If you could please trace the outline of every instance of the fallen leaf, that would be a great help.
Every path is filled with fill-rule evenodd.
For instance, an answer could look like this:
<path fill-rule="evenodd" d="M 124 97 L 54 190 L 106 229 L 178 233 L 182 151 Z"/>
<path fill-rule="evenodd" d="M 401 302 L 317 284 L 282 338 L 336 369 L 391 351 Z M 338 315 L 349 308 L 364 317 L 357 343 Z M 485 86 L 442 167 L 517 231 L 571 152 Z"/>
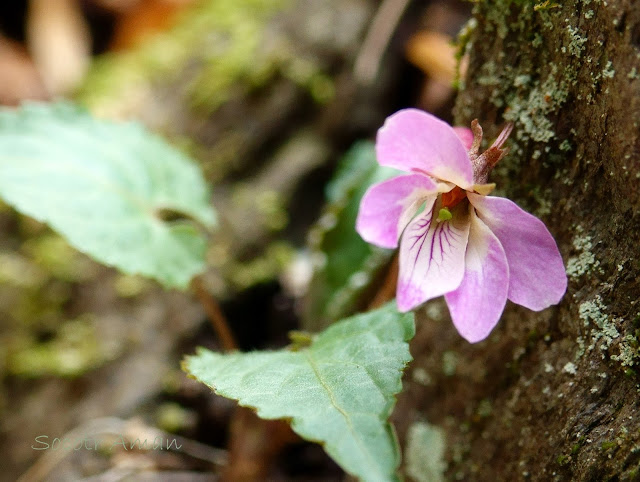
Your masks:
<path fill-rule="evenodd" d="M 409 61 L 428 75 L 433 78 L 443 83 L 449 84 L 454 80 L 456 67 L 455 52 L 455 48 L 451 43 L 451 37 L 440 33 L 428 31 L 422 31 L 415 34 L 408 42 L 406 46 L 406 56 Z"/>
<path fill-rule="evenodd" d="M 73 91 L 83 78 L 89 65 L 91 49 L 91 38 L 88 25 L 82 13 L 78 0 L 30 0 L 27 21 L 27 43 L 29 51 L 49 93 L 53 95 L 64 95 Z"/>
<path fill-rule="evenodd" d="M 139 44 L 151 36 L 166 30 L 172 26 L 177 15 L 186 7 L 193 2 L 190 0 L 142 0 L 122 14 L 117 22 L 111 46 L 111 50 L 123 50 L 131 48 Z"/>

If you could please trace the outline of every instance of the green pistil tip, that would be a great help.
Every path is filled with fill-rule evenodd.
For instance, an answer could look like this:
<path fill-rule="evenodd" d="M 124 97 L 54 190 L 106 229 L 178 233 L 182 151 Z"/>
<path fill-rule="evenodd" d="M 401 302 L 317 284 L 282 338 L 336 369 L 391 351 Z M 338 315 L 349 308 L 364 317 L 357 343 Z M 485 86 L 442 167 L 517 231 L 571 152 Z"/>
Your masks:
<path fill-rule="evenodd" d="M 444 207 L 439 210 L 438 219 L 438 221 L 446 221 L 451 219 L 452 215 L 448 208 Z"/>

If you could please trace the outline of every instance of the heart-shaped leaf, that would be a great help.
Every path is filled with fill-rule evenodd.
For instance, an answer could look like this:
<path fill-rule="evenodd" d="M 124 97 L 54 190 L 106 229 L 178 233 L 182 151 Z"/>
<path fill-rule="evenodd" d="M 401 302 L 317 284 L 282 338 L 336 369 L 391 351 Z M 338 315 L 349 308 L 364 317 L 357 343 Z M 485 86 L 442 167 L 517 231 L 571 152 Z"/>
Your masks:
<path fill-rule="evenodd" d="M 123 272 L 148 276 L 170 287 L 185 288 L 194 275 L 204 270 L 205 240 L 193 220 L 208 228 L 215 224 L 215 214 L 210 204 L 208 189 L 198 168 L 188 158 L 159 138 L 135 123 L 117 123 L 94 119 L 87 112 L 69 104 L 30 104 L 18 110 L 0 109 L 0 197 L 19 211 L 47 224 L 66 237 L 73 246 L 104 264 L 115 266 Z"/>
<path fill-rule="evenodd" d="M 255 408 L 259 416 L 266 419 L 289 419 L 294 431 L 306 439 L 322 443 L 328 454 L 349 473 L 367 481 L 384 481 L 395 480 L 400 456 L 394 432 L 388 420 L 395 402 L 395 395 L 402 389 L 401 378 L 403 369 L 411 359 L 407 341 L 414 337 L 413 313 L 403 314 L 397 312 L 395 304 L 391 303 L 375 311 L 349 318 L 333 325 L 314 338 L 310 346 L 296 350 L 221 354 L 202 349 L 196 355 L 185 359 L 184 368 L 192 376 L 211 387 L 220 395 L 238 400 L 241 405 Z"/>

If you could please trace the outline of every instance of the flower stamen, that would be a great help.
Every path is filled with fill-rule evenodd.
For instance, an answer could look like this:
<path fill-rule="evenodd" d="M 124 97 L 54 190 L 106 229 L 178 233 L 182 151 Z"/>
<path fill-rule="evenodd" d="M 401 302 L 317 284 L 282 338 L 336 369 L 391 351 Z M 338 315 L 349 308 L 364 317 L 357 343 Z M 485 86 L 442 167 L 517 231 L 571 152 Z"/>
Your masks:
<path fill-rule="evenodd" d="M 486 184 L 490 172 L 500 160 L 506 156 L 510 149 L 502 147 L 513 130 L 513 123 L 506 124 L 498 137 L 490 147 L 481 154 L 478 154 L 478 150 L 482 137 L 482 130 L 476 119 L 472 123 L 472 130 L 474 134 L 474 141 L 469 153 L 470 160 L 473 166 L 474 176 L 474 180 L 476 184 Z"/>
<path fill-rule="evenodd" d="M 439 210 L 437 221 L 439 222 L 451 220 L 453 216 L 449 209 L 446 207 L 444 207 Z"/>

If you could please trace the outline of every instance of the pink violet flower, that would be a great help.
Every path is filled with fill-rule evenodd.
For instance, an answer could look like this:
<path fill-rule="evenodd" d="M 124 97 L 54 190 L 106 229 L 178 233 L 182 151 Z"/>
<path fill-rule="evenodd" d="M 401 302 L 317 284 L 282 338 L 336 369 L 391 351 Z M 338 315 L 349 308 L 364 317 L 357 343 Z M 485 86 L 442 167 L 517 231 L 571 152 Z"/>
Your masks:
<path fill-rule="evenodd" d="M 472 129 L 454 128 L 430 114 L 416 109 L 404 109 L 389 117 L 377 134 L 376 151 L 379 164 L 399 169 L 408 173 L 371 186 L 362 199 L 356 225 L 357 232 L 368 242 L 386 248 L 396 248 L 400 240 L 398 283 L 396 297 L 398 309 L 405 313 L 433 298 L 444 295 L 455 327 L 464 338 L 473 343 L 485 339 L 498 322 L 507 300 L 537 311 L 559 302 L 566 291 L 567 279 L 563 261 L 553 238 L 543 223 L 508 199 L 488 195 L 496 185 L 487 183 L 489 172 L 508 151 L 502 147 L 513 127 L 508 125 L 489 149 L 479 155 L 482 131 L 477 121 L 472 121 Z"/>

